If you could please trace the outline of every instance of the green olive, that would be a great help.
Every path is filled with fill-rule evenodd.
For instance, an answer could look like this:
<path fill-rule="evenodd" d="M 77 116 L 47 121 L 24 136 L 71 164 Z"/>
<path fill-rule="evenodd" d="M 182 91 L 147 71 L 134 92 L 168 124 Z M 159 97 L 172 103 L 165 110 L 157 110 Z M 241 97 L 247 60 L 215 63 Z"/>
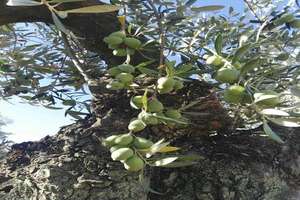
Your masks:
<path fill-rule="evenodd" d="M 232 85 L 234 86 L 231 86 L 225 90 L 224 94 L 224 98 L 228 103 L 232 103 L 236 104 L 241 103 L 244 97 L 245 93 L 245 88 L 241 86 L 237 85 Z"/>
<path fill-rule="evenodd" d="M 146 126 L 146 125 L 142 120 L 138 119 L 131 121 L 128 126 L 128 129 L 133 132 L 138 132 L 143 130 Z"/>
<path fill-rule="evenodd" d="M 124 166 L 126 170 L 135 172 L 140 170 L 144 168 L 144 164 L 145 165 L 143 160 L 139 157 L 135 155 L 131 157 L 124 162 Z"/>
<path fill-rule="evenodd" d="M 124 148 L 120 148 L 116 150 L 113 153 L 112 151 L 111 157 L 114 161 L 119 160 L 117 161 L 126 160 L 129 158 L 134 155 L 134 153 L 132 149 L 126 147 Z"/>
<path fill-rule="evenodd" d="M 116 77 L 116 79 L 122 83 L 127 84 L 132 82 L 134 78 L 133 75 L 132 75 L 128 73 L 123 73 L 125 72 L 118 74 Z"/>
<path fill-rule="evenodd" d="M 135 38 L 125 38 L 124 41 L 125 45 L 127 45 L 129 47 L 133 49 L 136 49 L 140 47 L 141 45 L 141 41 Z"/>
<path fill-rule="evenodd" d="M 237 82 L 239 77 L 240 72 L 234 68 L 230 68 L 224 67 L 222 68 L 217 71 L 216 80 L 217 80 L 223 83 L 229 83 L 231 84 Z"/>
<path fill-rule="evenodd" d="M 174 89 L 175 81 L 173 78 L 167 77 L 162 77 L 158 79 L 157 84 L 158 92 L 161 94 L 169 93 L 170 92 Z"/>
<path fill-rule="evenodd" d="M 144 138 L 140 137 L 136 137 L 134 140 L 133 145 L 135 148 L 140 149 L 145 149 L 150 148 L 153 144 L 153 142 Z"/>
<path fill-rule="evenodd" d="M 152 113 L 156 113 L 161 112 L 164 108 L 163 104 L 158 100 L 155 98 L 152 99 L 148 101 L 147 111 Z"/>
<path fill-rule="evenodd" d="M 119 135 L 119 137 L 117 137 L 114 141 L 114 143 L 118 145 L 122 145 L 125 146 L 130 144 L 133 140 L 133 136 L 130 134 L 122 134 L 124 135 Z"/>

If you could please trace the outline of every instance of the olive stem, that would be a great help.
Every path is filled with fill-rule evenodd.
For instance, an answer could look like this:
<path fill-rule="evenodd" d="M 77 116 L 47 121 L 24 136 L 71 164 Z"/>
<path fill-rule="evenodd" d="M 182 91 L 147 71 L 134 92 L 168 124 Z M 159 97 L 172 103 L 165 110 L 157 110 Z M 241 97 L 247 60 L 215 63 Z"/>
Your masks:
<path fill-rule="evenodd" d="M 165 33 L 163 25 L 161 20 L 161 16 L 158 11 L 156 7 L 155 6 L 154 2 L 151 0 L 147 0 L 150 6 L 153 11 L 157 21 L 159 33 L 160 52 L 159 64 L 159 68 L 163 68 L 164 66 L 164 54 L 165 38 Z"/>

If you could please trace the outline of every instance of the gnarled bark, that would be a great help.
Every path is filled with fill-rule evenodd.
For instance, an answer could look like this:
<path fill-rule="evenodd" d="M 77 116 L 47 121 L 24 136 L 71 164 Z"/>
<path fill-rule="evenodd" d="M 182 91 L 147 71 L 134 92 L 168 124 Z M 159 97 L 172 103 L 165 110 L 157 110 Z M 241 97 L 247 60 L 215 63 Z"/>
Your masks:
<path fill-rule="evenodd" d="M 14 145 L 6 160 L 1 160 L 0 193 L 0 199 L 19 200 L 39 199 L 64 200 L 123 200 L 139 200 L 143 199 L 154 200 L 196 200 L 254 200 L 295 200 L 299 199 L 300 172 L 299 168 L 300 150 L 298 130 L 282 130 L 277 127 L 286 142 L 283 146 L 261 136 L 254 132 L 241 132 L 229 135 L 220 135 L 213 136 L 203 135 L 203 131 L 193 127 L 190 135 L 174 135 L 174 131 L 161 127 L 157 129 L 149 127 L 141 134 L 155 139 L 161 137 L 160 133 L 173 135 L 173 145 L 182 147 L 181 154 L 190 153 L 198 154 L 204 158 L 192 166 L 174 169 L 158 168 L 145 169 L 143 185 L 138 180 L 137 173 L 129 173 L 124 170 L 121 163 L 111 161 L 109 151 L 100 145 L 99 138 L 112 134 L 126 132 L 128 121 L 135 113 L 130 109 L 126 109 L 129 99 L 125 93 L 118 93 L 102 97 L 95 112 L 100 120 L 98 126 L 94 126 L 95 118 L 88 118 L 77 123 L 63 128 L 56 136 L 45 138 L 38 142 L 29 142 Z M 145 183 L 149 184 L 151 188 L 162 194 L 149 193 Z"/>

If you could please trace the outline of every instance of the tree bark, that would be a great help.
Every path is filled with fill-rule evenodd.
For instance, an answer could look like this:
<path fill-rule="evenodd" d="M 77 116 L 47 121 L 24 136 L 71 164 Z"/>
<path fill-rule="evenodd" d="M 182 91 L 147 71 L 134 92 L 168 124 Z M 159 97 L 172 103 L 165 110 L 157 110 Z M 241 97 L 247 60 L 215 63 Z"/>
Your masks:
<path fill-rule="evenodd" d="M 141 135 L 150 137 L 154 140 L 162 137 L 161 132 L 166 137 L 172 138 L 172 145 L 178 146 L 182 148 L 181 154 L 193 153 L 204 157 L 198 163 L 192 166 L 174 169 L 160 168 L 150 168 L 145 169 L 143 185 L 138 179 L 138 173 L 128 173 L 123 167 L 121 163 L 111 161 L 109 151 L 100 145 L 99 138 L 116 133 L 123 133 L 127 131 L 127 125 L 130 118 L 136 115 L 135 111 L 128 109 L 129 98 L 127 93 L 116 93 L 102 96 L 96 104 L 95 112 L 100 120 L 97 127 L 95 124 L 96 117 L 90 117 L 69 126 L 63 127 L 58 134 L 52 137 L 46 137 L 38 142 L 29 142 L 13 145 L 11 150 L 6 159 L 1 161 L 0 167 L 1 171 L 0 180 L 0 199 L 15 200 L 29 200 L 33 199 L 44 200 L 123 200 L 144 200 L 178 200 L 182 199 L 187 200 L 257 200 L 298 200 L 300 188 L 300 158 L 299 130 L 284 130 L 274 127 L 280 132 L 286 143 L 282 145 L 277 144 L 267 138 L 259 136 L 256 131 L 237 132 L 233 134 L 209 136 L 207 131 L 201 130 L 197 127 L 190 127 L 180 131 L 169 129 L 163 126 L 158 128 L 148 127 Z M 209 87 L 202 93 L 197 96 L 207 96 L 209 92 Z M 161 194 L 156 194 L 148 191 L 150 187 Z M 181 135 L 176 133 L 190 133 Z"/>

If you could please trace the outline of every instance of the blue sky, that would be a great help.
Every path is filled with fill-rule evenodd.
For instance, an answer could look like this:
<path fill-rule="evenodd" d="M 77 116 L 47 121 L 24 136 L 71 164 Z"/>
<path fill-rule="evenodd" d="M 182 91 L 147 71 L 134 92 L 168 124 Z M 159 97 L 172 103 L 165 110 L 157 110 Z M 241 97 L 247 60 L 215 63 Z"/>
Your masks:
<path fill-rule="evenodd" d="M 33 106 L 28 104 L 20 103 L 20 100 L 17 98 L 13 98 L 13 100 L 9 102 L 4 101 L 0 99 L 0 114 L 7 118 L 13 121 L 5 127 L 3 127 L 3 130 L 12 133 L 8 138 L 16 142 L 31 141 L 38 140 L 47 135 L 51 135 L 56 134 L 60 127 L 74 122 L 71 119 L 64 116 L 64 110 L 50 110 L 45 108 L 41 106 Z M 234 7 L 236 11 L 241 12 L 243 11 L 243 1 L 237 0 L 208 0 L 204 1 L 200 0 L 194 6 L 213 5 L 225 5 L 226 7 L 223 12 L 228 13 L 229 6 Z"/>
<path fill-rule="evenodd" d="M 12 133 L 8 138 L 16 142 L 28 141 L 37 140 L 45 136 L 54 134 L 58 131 L 61 126 L 69 124 L 73 122 L 70 118 L 64 117 L 64 110 L 52 110 L 44 108 L 41 106 L 34 106 L 24 103 L 20 103 L 20 100 L 17 98 L 12 99 L 14 100 L 8 102 L 4 101 L 0 101 L 0 112 L 4 117 L 12 120 L 12 123 L 7 124 L 7 126 L 3 127 L 3 131 L 6 131 Z"/>

